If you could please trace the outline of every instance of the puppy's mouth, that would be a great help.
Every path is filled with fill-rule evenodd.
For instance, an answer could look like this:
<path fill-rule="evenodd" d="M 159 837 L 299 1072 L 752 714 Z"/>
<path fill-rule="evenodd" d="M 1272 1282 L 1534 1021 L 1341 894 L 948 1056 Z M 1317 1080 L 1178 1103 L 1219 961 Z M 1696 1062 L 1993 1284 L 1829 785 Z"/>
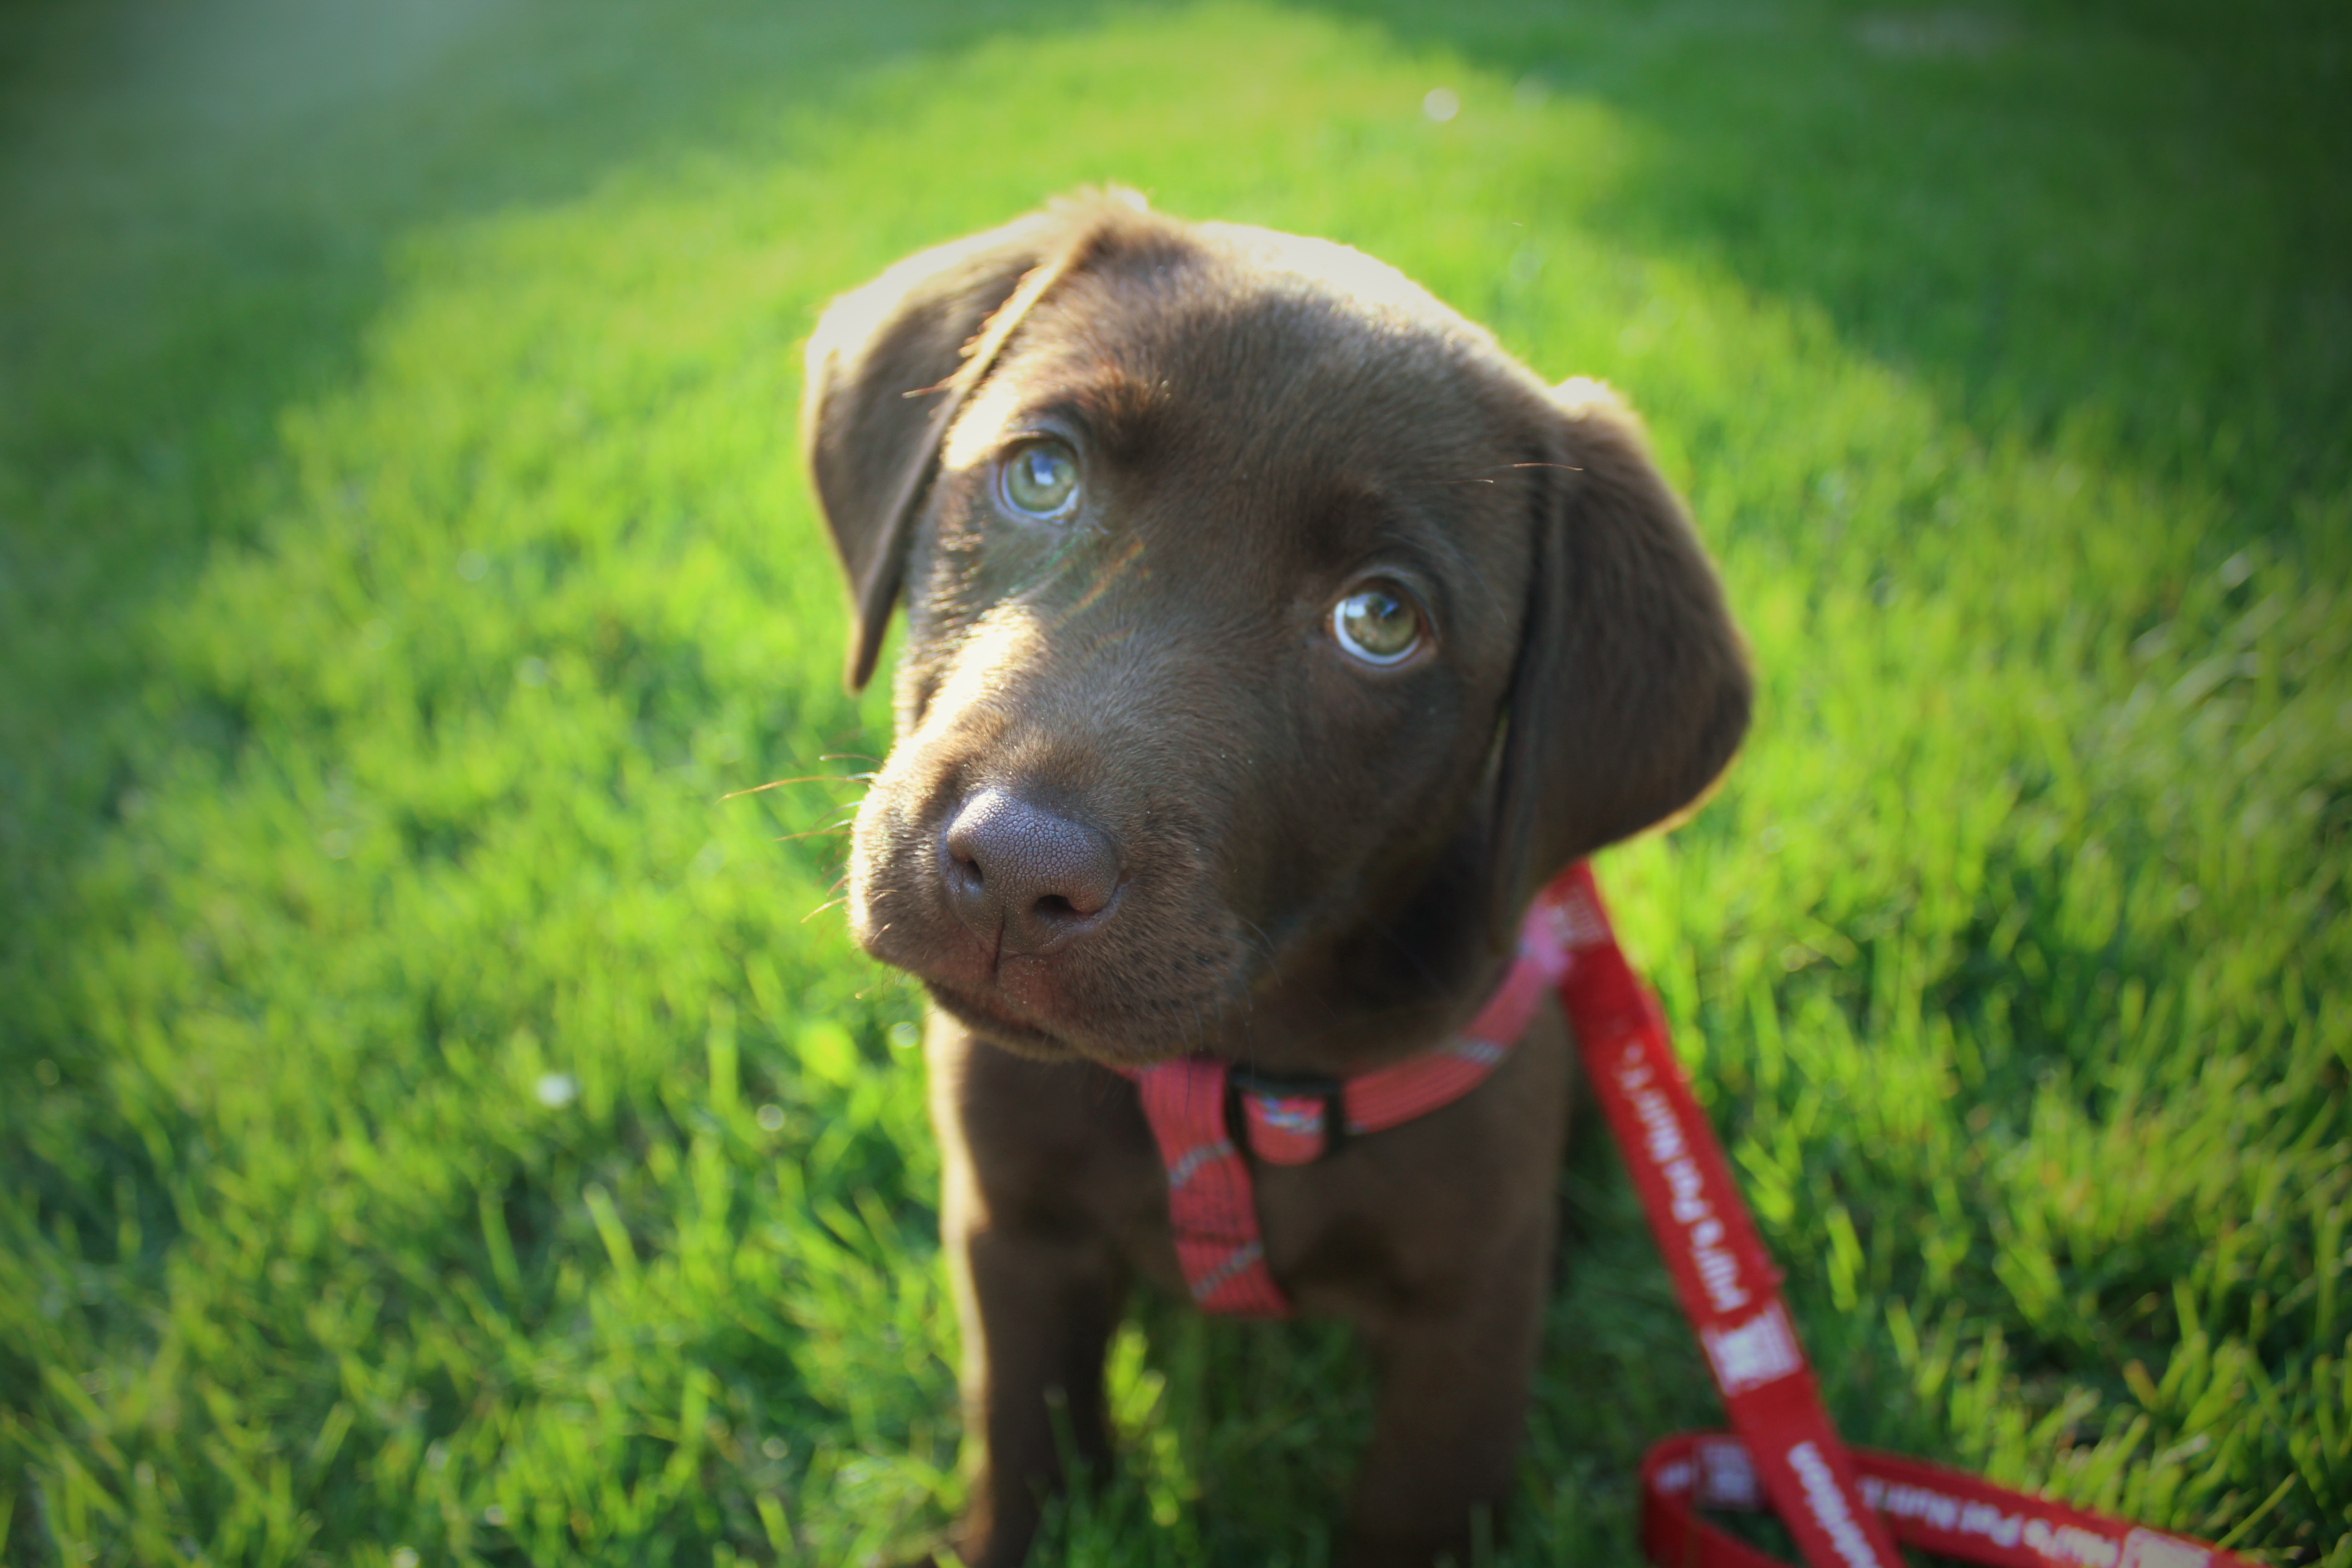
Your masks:
<path fill-rule="evenodd" d="M 924 985 L 934 1001 L 958 1021 L 987 1037 L 1023 1052 L 1061 1058 L 1084 1055 L 1072 1042 L 1011 1009 L 999 998 L 933 979 L 925 979 Z"/>
<path fill-rule="evenodd" d="M 1044 1016 L 1021 1005 L 1016 995 L 998 987 L 978 988 L 923 976 L 923 984 L 936 1005 L 977 1034 L 1019 1054 L 1053 1060 L 1087 1059 L 1117 1068 L 1146 1066 L 1205 1047 L 1208 1031 L 1224 1017 L 1227 1010 L 1213 1000 L 1145 1005 L 1147 1017 L 1122 1016 L 1108 1018 Z M 1181 1027 L 1157 1015 L 1172 1010 L 1181 1013 Z"/>

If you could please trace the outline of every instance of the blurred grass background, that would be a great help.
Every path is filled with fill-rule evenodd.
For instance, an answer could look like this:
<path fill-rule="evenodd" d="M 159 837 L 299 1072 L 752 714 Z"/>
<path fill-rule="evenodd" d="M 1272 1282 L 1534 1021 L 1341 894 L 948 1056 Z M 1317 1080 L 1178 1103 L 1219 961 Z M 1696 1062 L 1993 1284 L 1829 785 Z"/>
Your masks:
<path fill-rule="evenodd" d="M 1913 9 L 1786 3 L 1050 5 L 573 0 L 11 0 L 0 12 L 0 1547 L 7 1563 L 866 1563 L 921 1542 L 958 1503 L 957 1426 L 909 986 L 866 964 L 827 910 L 838 818 L 887 726 L 837 689 L 842 605 L 792 445 L 799 344 L 823 301 L 901 255 L 1093 180 L 1137 184 L 1165 209 L 1332 236 L 1399 264 L 1551 376 L 1604 375 L 1641 406 L 1720 556 L 1764 674 L 1762 721 L 1727 790 L 1691 827 L 1609 856 L 1602 871 L 1783 1263 L 1844 1431 L 2294 1563 L 2352 1568 L 2352 1306 L 2346 1294 L 2352 867 L 2352 24 L 2335 4 L 2037 3 Z M 1113 1358 L 1126 1468 L 1108 1493 L 1058 1513 L 1040 1563 L 1315 1564 L 1369 1412 L 1362 1366 L 1335 1329 L 1216 1325 L 1147 1301 Z M 1646 1441 L 1715 1407 L 1614 1159 L 1595 1128 L 1564 1176 L 1578 1237 L 1556 1305 L 1505 1563 L 1633 1563 L 1632 1468 Z"/>

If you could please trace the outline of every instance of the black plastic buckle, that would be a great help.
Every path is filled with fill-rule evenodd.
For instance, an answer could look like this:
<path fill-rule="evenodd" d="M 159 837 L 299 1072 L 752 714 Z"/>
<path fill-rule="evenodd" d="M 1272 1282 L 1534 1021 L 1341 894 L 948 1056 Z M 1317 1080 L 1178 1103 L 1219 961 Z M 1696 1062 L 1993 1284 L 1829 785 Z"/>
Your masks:
<path fill-rule="evenodd" d="M 1238 1149 L 1251 1150 L 1249 1124 L 1243 1100 L 1245 1094 L 1277 1100 L 1314 1099 L 1322 1105 L 1322 1151 L 1318 1158 L 1327 1158 L 1343 1144 L 1348 1135 L 1344 1101 L 1344 1084 L 1340 1080 L 1319 1075 L 1285 1076 L 1266 1073 L 1239 1062 L 1229 1066 L 1226 1082 L 1226 1113 L 1228 1132 Z"/>

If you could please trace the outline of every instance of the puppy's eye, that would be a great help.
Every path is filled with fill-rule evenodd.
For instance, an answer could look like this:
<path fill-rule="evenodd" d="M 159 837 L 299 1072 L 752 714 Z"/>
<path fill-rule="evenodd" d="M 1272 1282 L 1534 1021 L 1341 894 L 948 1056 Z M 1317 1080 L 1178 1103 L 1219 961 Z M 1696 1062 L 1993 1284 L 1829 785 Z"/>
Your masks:
<path fill-rule="evenodd" d="M 1005 458 L 1001 471 L 1001 489 L 1007 506 L 1019 512 L 1036 518 L 1055 518 L 1073 507 L 1079 490 L 1079 471 L 1076 454 L 1065 442 L 1048 438 L 1024 443 Z"/>
<path fill-rule="evenodd" d="M 1399 663 L 1413 653 L 1422 642 L 1424 628 L 1420 611 L 1399 585 L 1377 579 L 1361 585 L 1337 603 L 1330 616 L 1332 637 L 1349 655 L 1370 665 L 1388 666 Z"/>

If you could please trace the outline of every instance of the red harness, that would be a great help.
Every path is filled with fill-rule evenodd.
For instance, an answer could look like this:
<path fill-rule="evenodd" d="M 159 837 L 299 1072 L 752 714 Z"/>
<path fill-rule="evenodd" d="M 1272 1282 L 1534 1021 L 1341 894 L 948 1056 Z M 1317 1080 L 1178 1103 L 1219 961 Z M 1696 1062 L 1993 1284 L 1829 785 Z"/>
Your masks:
<path fill-rule="evenodd" d="M 1132 1072 L 1166 1166 L 1176 1247 L 1195 1300 L 1208 1310 L 1268 1318 L 1287 1315 L 1291 1307 L 1266 1268 L 1245 1153 L 1273 1164 L 1307 1164 L 1350 1136 L 1388 1129 L 1469 1093 L 1507 1057 L 1548 985 L 1556 984 L 1591 1085 L 1606 1112 L 1685 1312 L 1698 1333 L 1737 1434 L 1677 1435 L 1654 1446 L 1643 1463 L 1643 1546 L 1654 1563 L 1685 1568 L 1780 1568 L 1774 1559 L 1701 1520 L 1695 1507 L 1774 1508 L 1812 1568 L 1903 1568 L 1894 1541 L 1998 1568 L 2253 1568 L 2247 1560 L 2196 1542 L 2036 1499 L 1920 1461 L 1846 1449 L 1831 1425 L 1779 1290 L 1779 1278 L 1667 1039 L 1663 1016 L 1618 949 L 1588 867 L 1579 862 L 1542 890 L 1523 922 L 1518 956 L 1497 993 L 1457 1040 L 1410 1061 L 1334 1083 L 1267 1082 L 1215 1058 L 1193 1058 Z"/>
<path fill-rule="evenodd" d="M 1569 964 L 1569 945 L 1539 899 L 1523 925 L 1518 956 L 1492 998 L 1455 1040 L 1419 1057 L 1344 1080 L 1271 1079 L 1214 1057 L 1198 1056 L 1123 1072 L 1136 1081 L 1167 1173 L 1175 1248 L 1195 1302 L 1208 1311 L 1250 1317 L 1288 1317 L 1293 1308 L 1266 1268 L 1249 1167 L 1244 1150 L 1270 1165 L 1301 1165 L 1319 1159 L 1348 1139 L 1396 1126 L 1459 1099 L 1481 1083 L 1505 1059 L 1527 1026 L 1546 988 L 1557 983 Z"/>

